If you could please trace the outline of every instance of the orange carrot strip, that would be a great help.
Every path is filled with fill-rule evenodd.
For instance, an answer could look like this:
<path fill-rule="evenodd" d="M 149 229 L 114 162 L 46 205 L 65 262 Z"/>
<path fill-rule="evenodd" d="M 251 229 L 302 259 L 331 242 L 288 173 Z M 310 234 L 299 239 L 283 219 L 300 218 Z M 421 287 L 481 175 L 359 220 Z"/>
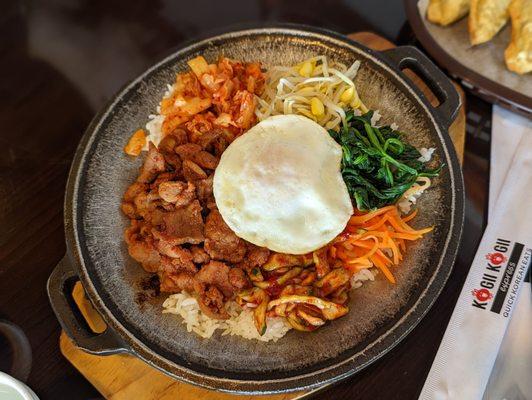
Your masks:
<path fill-rule="evenodd" d="M 374 254 L 384 260 L 388 265 L 392 265 L 392 261 L 380 250 L 377 250 L 376 254 Z"/>
<path fill-rule="evenodd" d="M 395 279 L 393 275 L 389 269 L 386 266 L 378 257 L 374 256 L 373 258 L 372 256 L 372 262 L 373 260 L 375 266 L 377 266 L 388 280 L 393 284 L 395 284 Z"/>
<path fill-rule="evenodd" d="M 422 235 L 433 230 L 433 227 L 417 230 L 406 223 L 413 220 L 418 212 L 417 208 L 405 217 L 401 217 L 396 206 L 388 206 L 368 213 L 356 211 L 350 219 L 344 232 L 335 239 L 333 249 L 329 253 L 331 257 L 339 259 L 344 268 L 354 273 L 361 269 L 375 267 L 379 268 L 390 282 L 395 283 L 395 279 L 389 268 L 401 262 L 406 251 L 406 240 L 412 241 L 420 239 Z"/>
<path fill-rule="evenodd" d="M 434 228 L 432 227 L 431 227 L 419 230 L 416 230 L 411 227 L 404 222 L 399 215 L 398 211 L 396 210 L 395 209 L 395 214 L 393 219 L 401 226 L 403 230 L 410 233 L 419 234 L 423 234 L 429 232 Z"/>
<path fill-rule="evenodd" d="M 375 230 L 381 227 L 386 223 L 388 219 L 387 215 L 385 215 L 380 221 L 372 225 L 368 226 L 364 226 L 363 230 L 364 229 L 370 231 Z"/>
<path fill-rule="evenodd" d="M 398 238 L 398 240 L 399 246 L 402 252 L 405 252 L 406 250 L 406 245 L 404 239 L 400 238 Z"/>
<path fill-rule="evenodd" d="M 366 259 L 370 257 L 377 251 L 379 247 L 379 243 L 377 239 L 375 237 L 374 240 L 374 244 L 367 253 L 360 257 L 353 259 L 352 262 L 358 262 L 362 260 Z"/>
<path fill-rule="evenodd" d="M 362 224 L 377 216 L 387 212 L 396 208 L 393 205 L 391 206 L 384 207 L 369 213 L 359 216 L 353 216 L 351 217 L 349 222 L 352 224 Z"/>
<path fill-rule="evenodd" d="M 413 219 L 417 214 L 418 210 L 416 209 L 408 215 L 401 219 L 405 222 L 405 223 Z"/>
<path fill-rule="evenodd" d="M 396 231 L 401 232 L 405 232 L 405 231 L 401 225 L 399 223 L 395 217 L 396 216 L 390 216 L 389 221 L 391 225 Z M 408 229 L 407 231 L 409 234 L 412 230 L 413 229 Z"/>
<path fill-rule="evenodd" d="M 389 220 L 391 224 L 396 231 L 400 233 L 404 233 L 414 235 L 422 235 L 431 231 L 435 228 L 433 227 L 429 227 L 424 229 L 416 230 L 413 229 L 409 227 L 406 229 L 401 225 L 402 221 L 400 218 L 398 219 L 394 217 L 390 217 Z"/>
<path fill-rule="evenodd" d="M 401 256 L 400 252 L 394 240 L 390 237 L 388 241 L 390 248 L 392 251 L 393 257 L 393 261 L 394 265 L 400 264 L 399 263 Z"/>
<path fill-rule="evenodd" d="M 406 233 L 396 233 L 394 232 L 389 235 L 393 238 L 407 240 L 417 240 L 421 238 L 423 236 L 419 235 L 415 235 Z"/>

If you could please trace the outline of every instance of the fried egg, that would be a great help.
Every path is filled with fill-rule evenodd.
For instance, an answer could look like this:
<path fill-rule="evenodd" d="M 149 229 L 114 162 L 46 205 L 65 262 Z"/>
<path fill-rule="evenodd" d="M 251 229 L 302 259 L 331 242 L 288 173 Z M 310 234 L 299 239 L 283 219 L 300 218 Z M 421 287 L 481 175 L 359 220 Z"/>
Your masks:
<path fill-rule="evenodd" d="M 232 142 L 222 155 L 214 176 L 213 189 L 217 206 L 224 220 L 236 235 L 256 245 L 265 247 L 277 252 L 293 254 L 304 254 L 323 247 L 343 231 L 353 211 L 351 200 L 340 171 L 342 150 L 323 127 L 306 117 L 295 115 L 278 115 L 266 119 Z"/>

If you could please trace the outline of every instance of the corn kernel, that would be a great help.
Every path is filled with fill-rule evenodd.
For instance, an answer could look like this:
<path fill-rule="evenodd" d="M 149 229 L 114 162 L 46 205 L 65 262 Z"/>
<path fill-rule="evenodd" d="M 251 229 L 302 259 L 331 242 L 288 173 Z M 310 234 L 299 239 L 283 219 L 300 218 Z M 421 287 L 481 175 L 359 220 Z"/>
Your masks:
<path fill-rule="evenodd" d="M 354 87 L 351 86 L 346 89 L 345 89 L 340 97 L 340 99 L 341 101 L 346 103 L 350 101 L 353 97 L 354 93 Z"/>
<path fill-rule="evenodd" d="M 324 111 L 324 106 L 322 102 L 319 98 L 315 97 L 314 96 L 311 100 L 311 113 L 317 117 L 324 115 L 325 109 Z"/>
<path fill-rule="evenodd" d="M 310 77 L 313 71 L 313 66 L 310 61 L 309 63 L 308 61 L 302 64 L 298 72 L 302 77 L 306 77 L 306 78 Z"/>

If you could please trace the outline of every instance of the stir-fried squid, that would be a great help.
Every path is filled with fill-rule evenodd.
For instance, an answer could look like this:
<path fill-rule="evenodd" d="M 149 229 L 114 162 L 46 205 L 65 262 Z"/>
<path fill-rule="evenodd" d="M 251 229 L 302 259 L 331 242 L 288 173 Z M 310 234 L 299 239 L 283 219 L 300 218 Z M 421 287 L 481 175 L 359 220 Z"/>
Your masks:
<path fill-rule="evenodd" d="M 268 74 L 264 91 L 261 96 L 257 97 L 258 105 L 255 112 L 260 121 L 272 115 L 285 114 L 298 114 L 308 117 L 328 129 L 336 129 L 341 122 L 345 122 L 345 113 L 344 108 L 350 107 L 364 113 L 368 110 L 359 97 L 354 80 L 360 65 L 358 60 L 348 67 L 340 63 L 330 61 L 324 56 L 318 56 L 307 60 L 302 63 L 292 67 L 275 66 L 268 69 Z"/>

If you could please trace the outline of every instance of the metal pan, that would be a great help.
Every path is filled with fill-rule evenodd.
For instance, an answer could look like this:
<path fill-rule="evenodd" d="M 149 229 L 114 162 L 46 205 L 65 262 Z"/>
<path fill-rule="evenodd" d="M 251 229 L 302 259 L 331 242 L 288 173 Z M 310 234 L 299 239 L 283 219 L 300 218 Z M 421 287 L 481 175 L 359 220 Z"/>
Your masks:
<path fill-rule="evenodd" d="M 78 346 L 94 354 L 131 353 L 177 379 L 217 390 L 242 393 L 277 393 L 311 388 L 340 380 L 362 369 L 389 351 L 411 331 L 433 304 L 450 274 L 460 239 L 464 213 L 464 195 L 461 171 L 447 130 L 460 107 L 460 99 L 450 80 L 414 47 L 401 47 L 378 53 L 333 32 L 298 26 L 283 25 L 234 31 L 189 44 L 151 68 L 126 86 L 91 123 L 78 148 L 69 177 L 65 202 L 65 225 L 68 252 L 48 280 L 48 292 L 52 305 L 63 328 Z M 379 109 L 386 123 L 394 121 L 404 130 L 415 145 L 436 148 L 437 157 L 446 164 L 445 170 L 421 201 L 420 225 L 435 225 L 434 233 L 412 247 L 402 265 L 396 271 L 398 283 L 391 286 L 382 278 L 353 291 L 349 314 L 311 334 L 291 332 L 277 342 L 264 343 L 233 337 L 216 335 L 207 341 L 187 331 L 176 315 L 161 314 L 161 298 L 141 306 L 135 302 L 138 281 L 146 274 L 128 255 L 121 236 L 127 222 L 120 212 L 119 205 L 124 190 L 136 177 L 140 161 L 133 162 L 121 150 L 132 132 L 144 125 L 177 71 L 186 70 L 186 60 L 200 54 L 213 61 L 221 54 L 240 60 L 257 60 L 267 64 L 293 64 L 314 55 L 323 54 L 345 63 L 360 59 L 362 64 L 356 80 L 361 96 L 370 108 Z M 108 324 L 108 329 L 100 335 L 92 334 L 74 307 L 70 292 L 73 282 L 80 279 L 92 303 Z M 434 109 L 420 92 L 401 72 L 405 67 L 416 71 L 437 95 L 442 105 Z"/>
<path fill-rule="evenodd" d="M 490 42 L 472 49 L 469 44 L 467 29 L 467 18 L 447 27 L 433 27 L 440 34 L 431 33 L 428 28 L 429 24 L 421 13 L 419 7 L 423 0 L 403 0 L 407 17 L 416 36 L 426 50 L 433 58 L 465 87 L 476 95 L 491 103 L 498 104 L 529 117 L 532 115 L 532 96 L 526 91 L 530 86 L 530 76 L 526 75 L 520 76 L 506 69 L 504 62 L 504 50 L 509 43 L 510 27 L 507 27 Z M 454 48 L 457 54 L 461 54 L 463 58 L 458 59 L 449 53 L 444 47 L 448 47 L 449 52 Z M 488 64 L 489 74 L 497 79 L 489 77 L 486 73 Z M 478 57 L 482 57 L 482 61 L 476 62 Z"/>

